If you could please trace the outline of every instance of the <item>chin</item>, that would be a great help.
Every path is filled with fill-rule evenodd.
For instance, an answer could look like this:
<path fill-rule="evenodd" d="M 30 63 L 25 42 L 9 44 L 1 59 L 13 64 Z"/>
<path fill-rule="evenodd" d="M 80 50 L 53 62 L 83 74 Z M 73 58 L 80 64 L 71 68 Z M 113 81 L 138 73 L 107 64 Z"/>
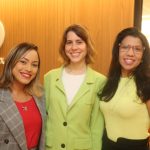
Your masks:
<path fill-rule="evenodd" d="M 71 63 L 77 63 L 81 61 L 79 61 L 71 61 Z"/>
<path fill-rule="evenodd" d="M 20 82 L 21 84 L 26 85 L 31 83 L 31 81 L 24 81 Z"/>

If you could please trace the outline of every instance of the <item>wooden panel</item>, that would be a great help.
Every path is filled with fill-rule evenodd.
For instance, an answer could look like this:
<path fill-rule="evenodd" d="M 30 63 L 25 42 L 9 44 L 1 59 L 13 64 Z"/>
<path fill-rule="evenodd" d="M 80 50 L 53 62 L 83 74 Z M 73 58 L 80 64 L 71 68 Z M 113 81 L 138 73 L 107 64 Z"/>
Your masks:
<path fill-rule="evenodd" d="M 6 36 L 4 44 L 0 50 L 0 57 L 6 57 L 9 50 L 14 44 L 25 41 L 32 42 L 38 45 L 42 62 L 41 69 L 41 81 L 43 81 L 43 76 L 47 71 L 60 65 L 58 52 L 58 48 L 59 44 L 64 28 L 73 23 L 77 23 L 81 24 L 85 26 L 89 29 L 97 51 L 97 54 L 95 58 L 95 63 L 93 66 L 96 70 L 102 73 L 106 74 L 110 62 L 111 54 L 111 50 L 112 44 L 117 33 L 122 29 L 129 26 L 133 26 L 134 6 L 134 0 L 31 0 L 0 0 L 0 20 L 4 23 L 6 31 Z"/>

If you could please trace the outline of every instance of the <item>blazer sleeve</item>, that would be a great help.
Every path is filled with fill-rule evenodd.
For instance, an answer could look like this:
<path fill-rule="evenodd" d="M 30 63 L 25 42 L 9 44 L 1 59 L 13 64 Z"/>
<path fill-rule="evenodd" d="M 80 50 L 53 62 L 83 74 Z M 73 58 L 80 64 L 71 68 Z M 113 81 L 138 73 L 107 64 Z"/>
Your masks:
<path fill-rule="evenodd" d="M 91 120 L 90 124 L 92 136 L 92 142 L 93 146 L 92 144 L 93 149 L 91 150 L 101 150 L 102 146 L 102 139 L 104 128 L 104 120 L 102 112 L 100 110 L 99 102 L 99 98 L 97 94 L 98 92 L 98 90 L 95 90 L 95 100 L 92 111 Z M 98 89 L 99 89 L 100 85 L 100 84 L 95 88 Z"/>
<path fill-rule="evenodd" d="M 49 103 L 48 99 L 49 101 L 49 96 L 50 90 L 49 92 L 50 86 L 50 82 L 51 84 L 50 79 L 50 75 L 48 74 L 47 73 L 44 77 L 44 83 L 45 97 L 46 111 L 47 113 L 48 111 Z"/>
<path fill-rule="evenodd" d="M 45 94 L 42 95 L 44 96 L 40 97 L 42 98 L 38 100 L 40 103 L 41 110 L 42 120 L 42 130 L 40 139 L 38 147 L 38 150 L 45 150 L 45 125 L 46 117 L 45 102 Z"/>

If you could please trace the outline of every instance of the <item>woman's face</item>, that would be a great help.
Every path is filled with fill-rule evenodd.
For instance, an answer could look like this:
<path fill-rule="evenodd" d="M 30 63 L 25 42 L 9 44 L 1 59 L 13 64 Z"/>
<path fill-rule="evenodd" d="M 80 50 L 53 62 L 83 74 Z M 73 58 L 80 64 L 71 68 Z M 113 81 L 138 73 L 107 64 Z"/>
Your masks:
<path fill-rule="evenodd" d="M 121 70 L 122 76 L 128 76 L 132 74 L 132 73 L 139 64 L 142 63 L 142 58 L 144 50 L 144 48 L 143 48 L 141 40 L 137 37 L 130 36 L 126 36 L 119 45 L 119 61 L 121 66 Z"/>
<path fill-rule="evenodd" d="M 26 52 L 18 61 L 14 67 L 12 71 L 12 74 L 14 78 L 14 82 L 13 84 L 17 83 L 18 84 L 24 86 L 28 84 L 35 78 L 38 71 L 39 62 L 39 58 L 37 52 L 34 50 L 30 50 Z"/>
<path fill-rule="evenodd" d="M 85 63 L 85 58 L 87 54 L 87 47 L 85 42 L 78 36 L 72 31 L 69 31 L 67 34 L 67 40 L 65 46 L 65 52 L 68 58 L 70 59 L 70 63 L 76 64 L 79 63 Z"/>

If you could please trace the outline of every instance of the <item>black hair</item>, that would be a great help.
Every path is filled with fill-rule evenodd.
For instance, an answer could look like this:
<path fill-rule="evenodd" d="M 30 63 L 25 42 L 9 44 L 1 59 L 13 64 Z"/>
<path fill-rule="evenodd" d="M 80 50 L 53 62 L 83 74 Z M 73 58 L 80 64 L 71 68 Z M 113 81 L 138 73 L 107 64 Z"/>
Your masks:
<path fill-rule="evenodd" d="M 140 39 L 142 43 L 142 46 L 145 48 L 143 54 L 142 61 L 135 69 L 132 74 L 134 77 L 137 89 L 137 95 L 141 98 L 143 102 L 145 102 L 150 99 L 150 49 L 148 41 L 144 35 L 138 29 L 134 27 L 130 27 L 121 31 L 117 36 L 113 46 L 112 53 L 112 58 L 108 74 L 108 78 L 104 87 L 98 94 L 101 100 L 106 101 L 108 101 L 113 97 L 117 90 L 121 75 L 121 66 L 119 62 L 119 45 L 125 37 L 129 36 L 136 37 Z"/>

